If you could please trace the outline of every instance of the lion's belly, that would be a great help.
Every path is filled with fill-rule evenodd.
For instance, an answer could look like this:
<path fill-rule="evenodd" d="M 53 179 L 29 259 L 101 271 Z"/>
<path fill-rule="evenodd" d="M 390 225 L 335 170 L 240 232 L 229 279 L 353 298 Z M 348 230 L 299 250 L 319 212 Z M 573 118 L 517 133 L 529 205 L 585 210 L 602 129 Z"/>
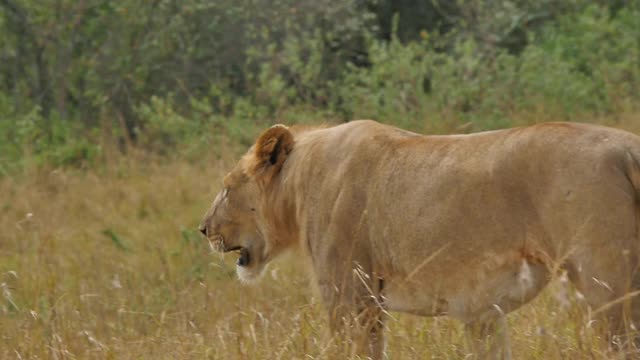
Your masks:
<path fill-rule="evenodd" d="M 428 292 L 400 284 L 398 285 L 393 282 L 389 284 L 386 282 L 384 292 L 384 303 L 386 308 L 391 311 L 402 312 L 425 316 L 433 316 L 444 315 L 448 313 L 448 303 L 444 297 L 438 297 L 438 292 Z"/>
<path fill-rule="evenodd" d="M 508 312 L 514 310 L 537 295 L 548 281 L 548 270 L 545 264 L 529 262 L 523 258 L 506 266 L 490 271 L 478 269 L 470 269 L 463 274 L 467 281 L 458 281 L 451 279 L 446 279 L 446 274 L 438 279 L 428 276 L 417 278 L 410 282 L 394 279 L 385 283 L 384 292 L 384 303 L 388 310 L 408 313 L 425 316 L 447 315 L 467 322 L 482 316 L 486 313 L 495 310 L 497 305 L 500 311 Z"/>

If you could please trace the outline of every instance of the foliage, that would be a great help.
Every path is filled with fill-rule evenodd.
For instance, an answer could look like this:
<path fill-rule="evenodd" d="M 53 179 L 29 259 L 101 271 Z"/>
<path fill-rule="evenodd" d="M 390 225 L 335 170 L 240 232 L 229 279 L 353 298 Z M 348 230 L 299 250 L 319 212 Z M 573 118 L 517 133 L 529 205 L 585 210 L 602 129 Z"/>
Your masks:
<path fill-rule="evenodd" d="M 638 111 L 640 64 L 640 24 L 637 20 L 640 13 L 637 9 L 621 9 L 614 18 L 598 6 L 590 6 L 583 12 L 563 16 L 530 34 L 529 44 L 517 55 L 507 49 L 488 49 L 474 39 L 462 38 L 450 45 L 451 49 L 446 52 L 437 51 L 443 38 L 424 33 L 422 41 L 403 44 L 394 37 L 389 43 L 371 39 L 368 53 L 372 66 L 364 68 L 353 67 L 336 89 L 340 109 L 358 117 L 375 118 L 416 129 L 431 129 L 453 117 L 464 123 L 473 122 L 475 130 L 509 126 L 520 113 L 538 113 L 542 107 L 549 117 L 562 120 L 576 120 L 601 115 Z"/>
<path fill-rule="evenodd" d="M 0 172 L 11 172 L 29 165 L 90 166 L 104 159 L 112 150 L 130 153 L 134 149 L 164 156 L 200 153 L 223 139 L 248 144 L 258 129 L 277 121 L 292 123 L 372 118 L 420 131 L 480 130 L 545 119 L 573 120 L 608 117 L 615 118 L 638 112 L 640 88 L 640 22 L 640 7 L 636 1 L 541 1 L 517 0 L 501 2 L 428 2 L 416 7 L 405 1 L 365 0 L 260 0 L 222 1 L 194 0 L 178 2 L 169 0 L 112 2 L 100 0 L 44 2 L 1 0 L 0 5 L 0 141 Z"/>

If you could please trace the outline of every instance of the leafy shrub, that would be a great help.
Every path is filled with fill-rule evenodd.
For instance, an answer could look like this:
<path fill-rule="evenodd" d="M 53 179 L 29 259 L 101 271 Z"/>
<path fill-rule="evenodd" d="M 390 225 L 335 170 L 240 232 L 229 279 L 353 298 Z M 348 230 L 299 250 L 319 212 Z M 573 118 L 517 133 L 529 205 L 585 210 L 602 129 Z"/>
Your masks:
<path fill-rule="evenodd" d="M 530 33 L 530 42 L 517 56 L 506 49 L 485 49 L 472 38 L 456 41 L 444 53 L 437 42 L 425 41 L 402 44 L 394 38 L 389 43 L 372 39 L 368 51 L 372 65 L 367 68 L 352 67 L 335 90 L 337 107 L 349 115 L 381 119 L 408 127 L 419 128 L 430 121 L 446 122 L 443 117 L 455 118 L 459 122 L 472 122 L 476 130 L 509 126 L 515 113 L 536 113 L 541 107 L 556 119 L 572 120 L 580 119 L 587 114 L 607 114 L 625 111 L 637 111 L 640 77 L 639 49 L 637 41 L 640 35 L 639 11 L 625 8 L 612 15 L 602 7 L 590 6 L 583 12 L 561 16 L 538 32 Z"/>
<path fill-rule="evenodd" d="M 65 0 L 59 5 L 82 18 L 75 32 L 61 26 L 50 31 L 63 37 L 82 33 L 75 43 L 46 43 L 39 54 L 60 54 L 35 60 L 31 45 L 19 50 L 33 55 L 24 63 L 18 62 L 19 19 L 0 14 L 0 26 L 11 30 L 0 42 L 0 130 L 0 172 L 8 173 L 29 162 L 74 166 L 92 165 L 102 155 L 103 132 L 126 144 L 166 156 L 177 155 L 195 158 L 204 151 L 220 151 L 220 142 L 249 145 L 259 131 L 272 122 L 299 123 L 371 118 L 419 131 L 441 132 L 490 129 L 512 125 L 515 117 L 531 121 L 551 119 L 578 120 L 640 111 L 640 21 L 640 9 L 630 3 L 580 0 L 564 3 L 552 0 L 489 3 L 476 1 L 440 9 L 453 20 L 416 33 L 420 20 L 413 16 L 411 26 L 400 26 L 403 20 L 398 16 L 380 32 L 374 24 L 389 20 L 377 19 L 356 0 L 290 1 L 190 1 L 180 5 L 161 1 L 151 10 L 147 5 L 126 1 L 118 5 L 106 3 L 86 11 Z M 24 2 L 24 13 L 47 14 L 47 4 Z M 27 24 L 36 30 L 45 25 L 44 15 Z M 377 16 L 390 16 L 391 8 L 378 5 Z M 56 92 L 47 95 L 41 87 Z M 38 84 L 38 76 L 49 84 Z M 446 35 L 435 30 L 448 28 Z"/>
<path fill-rule="evenodd" d="M 4 106 L 5 113 L 0 115 L 1 119 L 0 124 L 0 174 L 10 173 L 26 166 L 35 165 L 67 166 L 80 167 L 87 165 L 92 165 L 101 153 L 101 145 L 97 142 L 93 141 L 96 137 L 94 132 L 78 126 L 80 124 L 54 117 L 47 119 L 42 116 L 39 106 L 35 106 L 28 112 L 21 114 L 16 114 L 11 108 Z"/>
<path fill-rule="evenodd" d="M 361 68 L 351 65 L 350 70 L 345 76 L 344 80 L 336 86 L 334 104 L 337 110 L 343 112 L 347 118 L 368 118 L 397 123 L 398 125 L 410 128 L 420 127 L 420 124 L 413 124 L 412 119 L 419 118 L 428 102 L 428 83 L 433 60 L 436 54 L 423 43 L 410 43 L 404 46 L 395 37 L 390 43 L 371 39 L 369 49 L 371 67 Z"/>
<path fill-rule="evenodd" d="M 261 128 L 258 120 L 263 112 L 259 106 L 255 106 L 244 99 L 236 99 L 232 104 L 233 116 L 223 116 L 213 111 L 213 107 L 208 99 L 191 99 L 188 106 L 179 106 L 171 96 L 166 98 L 152 97 L 149 102 L 136 107 L 136 114 L 140 119 L 141 126 L 135 129 L 138 147 L 160 155 L 186 156 L 188 158 L 198 158 L 204 153 L 210 151 L 222 151 L 218 145 L 228 139 L 236 143 L 248 145 Z"/>

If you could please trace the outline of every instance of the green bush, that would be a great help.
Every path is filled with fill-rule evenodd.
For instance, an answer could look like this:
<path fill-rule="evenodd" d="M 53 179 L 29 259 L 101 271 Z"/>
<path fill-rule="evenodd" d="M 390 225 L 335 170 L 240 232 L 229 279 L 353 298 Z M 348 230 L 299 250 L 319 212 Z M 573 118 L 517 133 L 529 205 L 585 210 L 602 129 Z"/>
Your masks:
<path fill-rule="evenodd" d="M 464 123 L 471 122 L 476 130 L 509 126 L 513 114 L 529 112 L 534 113 L 541 108 L 558 120 L 577 120 L 586 115 L 598 115 L 638 110 L 640 75 L 640 57 L 638 40 L 640 36 L 640 12 L 636 9 L 622 9 L 613 16 L 602 7 L 590 6 L 583 12 L 559 17 L 538 32 L 530 33 L 530 42 L 517 56 L 506 49 L 485 49 L 472 38 L 454 42 L 445 53 L 437 43 L 425 40 L 404 45 L 394 38 L 389 42 L 372 39 L 368 51 L 372 65 L 367 68 L 352 67 L 336 88 L 336 107 L 349 115 L 379 119 L 411 128 L 419 128 L 430 121 L 447 121 L 441 117 L 451 116 Z"/>
<path fill-rule="evenodd" d="M 394 122 L 400 126 L 411 128 L 420 128 L 419 119 L 428 103 L 428 90 L 425 86 L 425 82 L 429 80 L 429 73 L 432 68 L 432 60 L 437 55 L 422 43 L 410 43 L 404 46 L 395 38 L 390 42 L 370 40 L 369 52 L 371 67 L 359 68 L 352 65 L 342 81 L 336 86 L 334 104 L 337 111 L 344 113 L 346 117 L 378 119 L 382 121 Z"/>
<path fill-rule="evenodd" d="M 97 140 L 96 131 L 78 126 L 79 124 L 53 116 L 48 119 L 44 118 L 39 107 L 35 105 L 29 112 L 18 114 L 5 104 L 0 106 L 4 113 L 0 112 L 0 140 L 0 174 L 5 174 L 17 171 L 22 168 L 32 166 L 50 165 L 55 167 L 60 166 L 80 167 L 93 165 L 101 153 L 101 147 Z"/>
<path fill-rule="evenodd" d="M 152 97 L 149 102 L 136 106 L 136 113 L 140 120 L 140 127 L 134 128 L 137 139 L 136 146 L 147 151 L 164 156 L 185 156 L 189 158 L 199 158 L 204 152 L 213 151 L 221 151 L 217 145 L 227 140 L 245 145 L 249 145 L 253 141 L 255 136 L 267 123 L 261 124 L 259 120 L 264 112 L 260 106 L 256 106 L 244 99 L 236 99 L 232 104 L 232 115 L 224 116 L 215 112 L 209 99 L 191 99 L 188 106 L 181 106 L 175 102 L 172 95 L 166 98 Z"/>
<path fill-rule="evenodd" d="M 0 65 L 0 172 L 8 173 L 29 163 L 63 166 L 91 166 L 103 153 L 102 142 L 113 141 L 162 155 L 195 158 L 204 151 L 218 151 L 220 142 L 249 145 L 259 131 L 276 121 L 289 124 L 345 121 L 356 118 L 372 118 L 417 131 L 470 131 L 510 126 L 517 117 L 527 120 L 581 120 L 640 111 L 640 9 L 631 2 L 612 4 L 579 0 L 570 3 L 515 1 L 488 4 L 478 1 L 447 9 L 453 20 L 416 33 L 419 19 L 413 17 L 411 26 L 401 26 L 403 19 L 395 15 L 388 38 L 374 26 L 378 20 L 356 0 L 296 1 L 289 0 L 246 2 L 193 0 L 182 4 L 158 3 L 154 13 L 148 6 L 126 1 L 119 5 L 105 4 L 86 11 L 65 0 L 60 6 L 81 15 L 77 43 L 42 45 L 40 55 L 60 54 L 35 60 L 37 39 L 20 48 L 20 22 L 0 13 L 0 26 L 12 30 L 0 39 Z M 35 29 L 46 25 L 47 4 L 27 1 L 23 11 L 41 14 L 28 24 Z M 75 33 L 60 24 L 50 31 L 65 38 Z M 30 67 L 19 62 L 19 52 L 32 54 L 25 58 Z M 377 8 L 377 16 L 388 13 L 390 8 Z M 57 91 L 47 95 L 41 87 Z M 435 29 L 448 29 L 444 34 Z"/>

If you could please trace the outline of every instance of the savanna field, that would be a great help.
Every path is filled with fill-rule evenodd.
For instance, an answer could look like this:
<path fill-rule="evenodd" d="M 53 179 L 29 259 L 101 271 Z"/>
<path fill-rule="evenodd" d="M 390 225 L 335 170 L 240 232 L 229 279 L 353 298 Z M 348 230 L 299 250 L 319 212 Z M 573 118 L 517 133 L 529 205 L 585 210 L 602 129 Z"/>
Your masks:
<path fill-rule="evenodd" d="M 640 135 L 640 0 L 506 1 L 277 0 L 91 1 L 61 0 L 55 2 L 0 0 L 0 359 L 353 359 L 353 344 L 329 335 L 327 315 L 313 286 L 302 254 L 290 253 L 270 264 L 260 282 L 248 286 L 235 278 L 236 254 L 215 254 L 196 228 L 222 185 L 222 179 L 261 131 L 273 123 L 319 125 L 367 118 L 426 134 L 468 133 L 551 121 L 577 121 L 617 127 Z M 596 329 L 593 312 L 560 272 L 541 296 L 508 317 L 514 359 L 625 359 L 639 356 L 615 351 Z M 466 359 L 462 324 L 447 318 L 425 318 L 391 312 L 387 324 L 387 352 L 389 359 Z"/>
<path fill-rule="evenodd" d="M 203 155 L 198 161 L 149 159 L 140 155 L 113 159 L 98 170 L 40 169 L 3 178 L 0 182 L 1 203 L 0 266 L 2 293 L 0 312 L 0 358 L 42 359 L 305 359 L 349 359 L 349 345 L 329 338 L 326 316 L 310 282 L 303 259 L 293 252 L 270 265 L 262 281 L 250 287 L 237 281 L 234 267 L 235 255 L 214 254 L 196 229 L 201 216 L 221 186 L 221 178 L 242 151 L 229 144 L 222 156 Z M 558 276 L 548 289 L 530 305 L 509 316 L 514 358 L 531 359 L 615 359 L 604 341 L 593 332 L 588 309 L 564 277 Z M 426 358 L 447 359 L 464 359 L 462 327 L 456 321 L 445 318 L 429 319 L 393 313 L 388 322 L 388 355 L 394 359 Z M 633 115 L 618 126 L 639 132 L 640 117 Z"/>

